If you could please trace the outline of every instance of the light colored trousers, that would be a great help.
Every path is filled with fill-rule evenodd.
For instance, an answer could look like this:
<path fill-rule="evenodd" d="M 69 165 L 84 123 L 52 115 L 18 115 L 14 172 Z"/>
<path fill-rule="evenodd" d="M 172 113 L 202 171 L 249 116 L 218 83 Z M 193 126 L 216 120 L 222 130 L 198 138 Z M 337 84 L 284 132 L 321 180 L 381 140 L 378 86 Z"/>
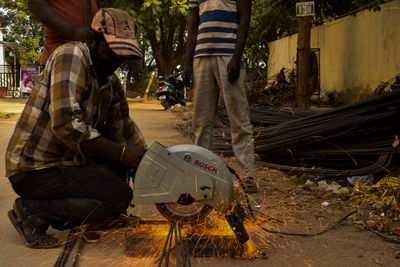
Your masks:
<path fill-rule="evenodd" d="M 250 113 L 246 94 L 244 86 L 244 82 L 246 74 L 244 67 L 241 68 L 240 76 L 238 80 L 232 84 L 228 81 L 227 66 L 232 56 L 203 56 L 194 58 L 193 69 L 194 108 L 193 123 L 195 138 L 195 144 L 209 149 L 216 116 L 219 95 L 222 94 L 231 126 L 232 148 L 240 167 L 239 174 L 242 177 L 255 177 L 256 173 L 254 166 L 254 140 L 252 136 L 252 129 L 250 121 Z"/>

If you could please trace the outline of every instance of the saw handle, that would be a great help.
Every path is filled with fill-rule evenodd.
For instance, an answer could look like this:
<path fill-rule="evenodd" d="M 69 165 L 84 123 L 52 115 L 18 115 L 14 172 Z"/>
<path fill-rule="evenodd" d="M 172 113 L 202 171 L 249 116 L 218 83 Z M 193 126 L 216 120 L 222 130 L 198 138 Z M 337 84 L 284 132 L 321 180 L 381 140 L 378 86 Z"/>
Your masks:
<path fill-rule="evenodd" d="M 225 216 L 228 222 L 236 237 L 241 244 L 243 244 L 249 240 L 249 236 L 243 224 L 244 216 L 244 211 L 243 207 L 239 204 L 238 204 L 234 207 L 233 211 Z"/>

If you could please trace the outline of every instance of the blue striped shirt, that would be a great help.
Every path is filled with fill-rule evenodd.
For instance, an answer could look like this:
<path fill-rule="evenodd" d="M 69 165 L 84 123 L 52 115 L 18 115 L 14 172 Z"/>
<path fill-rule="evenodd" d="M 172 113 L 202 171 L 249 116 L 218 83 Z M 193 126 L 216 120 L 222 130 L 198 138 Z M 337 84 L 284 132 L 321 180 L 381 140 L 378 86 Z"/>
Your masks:
<path fill-rule="evenodd" d="M 236 0 L 189 0 L 189 10 L 198 10 L 200 19 L 199 24 L 197 40 L 194 57 L 216 55 L 232 55 L 235 50 L 239 21 L 237 11 L 237 5 Z"/>

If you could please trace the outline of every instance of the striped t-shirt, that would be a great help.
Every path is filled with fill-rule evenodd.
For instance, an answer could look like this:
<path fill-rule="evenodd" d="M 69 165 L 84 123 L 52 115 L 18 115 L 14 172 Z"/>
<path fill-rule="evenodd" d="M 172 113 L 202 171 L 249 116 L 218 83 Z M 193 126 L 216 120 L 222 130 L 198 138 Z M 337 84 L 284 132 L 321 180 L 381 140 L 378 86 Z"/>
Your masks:
<path fill-rule="evenodd" d="M 194 57 L 216 55 L 232 55 L 234 52 L 236 43 L 239 20 L 237 12 L 237 5 L 236 0 L 189 0 L 189 9 L 194 10 L 198 9 L 200 18 L 198 31 L 197 42 Z"/>

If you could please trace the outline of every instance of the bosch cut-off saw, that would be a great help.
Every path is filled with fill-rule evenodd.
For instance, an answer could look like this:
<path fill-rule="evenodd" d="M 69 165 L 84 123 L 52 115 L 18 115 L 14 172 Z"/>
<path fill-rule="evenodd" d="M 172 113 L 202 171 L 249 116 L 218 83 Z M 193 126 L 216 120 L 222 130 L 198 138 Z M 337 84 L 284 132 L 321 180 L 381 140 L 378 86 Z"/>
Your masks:
<path fill-rule="evenodd" d="M 146 204 L 155 204 L 160 213 L 169 220 L 184 223 L 196 223 L 205 219 L 212 209 L 216 209 L 224 214 L 238 239 L 242 243 L 246 242 L 249 237 L 243 226 L 243 209 L 234 203 L 234 187 L 232 175 L 224 162 L 212 152 L 200 146 L 186 144 L 167 147 L 155 142 L 145 154 L 140 162 L 134 178 L 133 191 L 133 204 L 137 205 Z"/>

